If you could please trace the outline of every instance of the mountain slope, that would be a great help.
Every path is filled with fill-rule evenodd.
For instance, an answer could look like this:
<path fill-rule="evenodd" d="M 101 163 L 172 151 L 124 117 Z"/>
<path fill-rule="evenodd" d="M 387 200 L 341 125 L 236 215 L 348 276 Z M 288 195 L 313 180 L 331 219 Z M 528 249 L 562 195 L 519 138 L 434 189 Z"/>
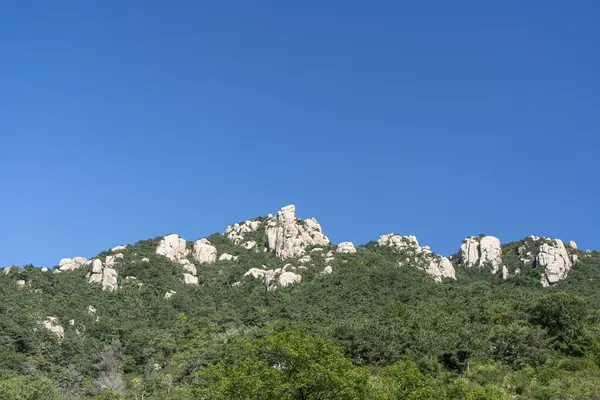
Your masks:
<path fill-rule="evenodd" d="M 540 254 L 563 254 L 552 249 L 558 242 L 534 237 L 503 245 L 477 236 L 448 260 L 408 236 L 388 235 L 361 246 L 330 244 L 315 219 L 298 220 L 293 209 L 285 206 L 279 213 L 234 224 L 224 232 L 191 242 L 170 235 L 104 251 L 89 260 L 65 260 L 51 272 L 30 266 L 6 269 L 0 278 L 0 386 L 9 398 L 145 398 L 299 398 L 309 387 L 327 398 L 592 398 L 600 386 L 600 295 L 600 253 L 564 248 L 572 265 L 562 279 L 541 286 L 548 266 L 540 264 Z M 441 275 L 439 267 L 446 259 L 454 274 Z M 106 270 L 115 270 L 115 280 Z"/>

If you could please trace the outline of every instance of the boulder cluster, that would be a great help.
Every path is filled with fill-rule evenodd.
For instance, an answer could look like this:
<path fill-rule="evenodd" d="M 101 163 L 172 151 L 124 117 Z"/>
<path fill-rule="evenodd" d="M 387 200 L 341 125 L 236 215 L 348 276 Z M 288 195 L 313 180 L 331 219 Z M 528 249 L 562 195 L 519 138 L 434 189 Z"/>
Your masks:
<path fill-rule="evenodd" d="M 333 273 L 332 261 L 337 257 L 347 263 L 346 257 L 358 252 L 353 242 L 342 242 L 333 247 L 315 218 L 301 220 L 296 217 L 294 204 L 282 208 L 274 215 L 270 214 L 265 218 L 253 219 L 227 226 L 224 236 L 240 248 L 254 252 L 272 252 L 281 260 L 296 259 L 298 267 L 287 264 L 283 267 L 274 269 L 252 268 L 243 275 L 259 279 L 271 290 L 278 287 L 283 287 L 301 282 L 300 271 L 314 265 L 314 257 L 321 258 L 325 266 L 321 274 Z M 503 250 L 499 239 L 493 236 L 471 236 L 464 239 L 457 254 L 449 258 L 433 253 L 429 246 L 420 246 L 416 237 L 390 233 L 381 236 L 377 241 L 377 246 L 390 248 L 398 253 L 401 265 L 413 265 L 423 270 L 436 281 L 441 282 L 444 278 L 456 279 L 455 264 L 468 268 L 478 268 L 489 267 L 495 275 L 499 270 L 502 279 L 508 279 L 509 271 L 503 261 Z M 524 244 L 518 248 L 518 255 L 522 265 L 530 265 L 537 268 L 543 268 L 540 281 L 543 286 L 550 286 L 565 279 L 577 259 L 577 244 L 571 240 L 566 247 L 560 239 L 540 238 L 532 235 L 524 240 Z M 183 269 L 183 283 L 198 286 L 198 265 L 212 264 L 218 261 L 236 262 L 239 257 L 228 253 L 219 253 L 217 248 L 206 237 L 189 244 L 175 233 L 161 238 L 155 253 L 181 265 Z M 98 259 L 88 260 L 84 257 L 62 258 L 53 273 L 70 271 L 91 265 L 87 278 L 89 283 L 101 285 L 103 290 L 114 291 L 118 288 L 118 275 L 116 266 L 127 246 L 122 245 L 112 248 L 113 253 L 102 260 Z M 140 260 L 147 263 L 151 260 L 145 257 Z M 519 274 L 518 268 L 510 273 Z M 3 271 L 9 274 L 10 267 Z"/>
<path fill-rule="evenodd" d="M 110 292 L 116 291 L 118 287 L 118 274 L 116 268 L 117 260 L 123 259 L 123 254 L 119 253 L 120 254 L 106 256 L 104 263 L 99 259 L 94 259 L 92 262 L 92 267 L 90 272 L 87 277 L 89 283 L 102 285 L 102 289 Z"/>
<path fill-rule="evenodd" d="M 455 270 L 451 261 L 446 257 L 434 254 L 428 246 L 420 247 L 416 236 L 403 236 L 392 233 L 383 235 L 378 239 L 377 244 L 381 247 L 390 247 L 395 250 L 406 255 L 406 262 L 415 264 L 420 267 L 437 282 L 441 282 L 443 278 L 456 279 Z"/>
<path fill-rule="evenodd" d="M 156 254 L 164 256 L 171 260 L 180 263 L 184 269 L 183 280 L 185 284 L 198 285 L 197 267 L 187 258 L 190 254 L 190 250 L 187 249 L 187 242 L 182 238 L 175 234 L 171 234 L 164 237 L 160 242 L 156 250 Z M 211 264 L 217 261 L 217 249 L 207 239 L 203 238 L 196 241 L 191 252 L 192 259 L 201 264 Z"/>
<path fill-rule="evenodd" d="M 277 212 L 277 214 L 268 218 L 266 231 L 267 235 L 267 249 L 274 252 L 280 259 L 285 259 L 302 256 L 305 252 L 307 247 L 312 246 L 326 246 L 330 244 L 329 240 L 322 232 L 321 227 L 315 218 L 303 220 L 296 219 L 294 205 L 288 205 Z"/>
<path fill-rule="evenodd" d="M 79 256 L 72 258 L 65 258 L 61 259 L 58 265 L 58 268 L 54 270 L 54 273 L 59 273 L 78 269 L 85 265 L 89 265 L 88 260 L 83 257 Z"/>
<path fill-rule="evenodd" d="M 245 278 L 249 276 L 262 281 L 263 284 L 270 290 L 274 290 L 278 287 L 283 287 L 302 282 L 302 276 L 292 271 L 293 268 L 290 263 L 282 268 L 267 270 L 263 265 L 263 269 L 253 268 L 248 271 L 244 274 Z"/>

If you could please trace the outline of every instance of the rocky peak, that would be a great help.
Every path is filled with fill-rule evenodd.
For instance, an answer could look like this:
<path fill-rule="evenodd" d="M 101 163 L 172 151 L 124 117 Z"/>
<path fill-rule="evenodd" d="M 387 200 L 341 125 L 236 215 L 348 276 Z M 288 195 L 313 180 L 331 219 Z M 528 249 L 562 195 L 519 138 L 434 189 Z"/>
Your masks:
<path fill-rule="evenodd" d="M 341 242 L 337 247 L 336 252 L 339 253 L 356 253 L 356 249 L 353 244 L 352 242 Z"/>
<path fill-rule="evenodd" d="M 307 219 L 303 221 L 296 218 L 294 205 L 290 205 L 282 208 L 275 216 L 268 217 L 267 222 L 267 249 L 274 252 L 279 258 L 284 259 L 302 256 L 305 252 L 306 248 L 310 246 L 325 246 L 329 244 L 329 239 L 322 232 L 321 227 L 315 219 Z"/>
<path fill-rule="evenodd" d="M 420 247 L 416 236 L 403 236 L 392 233 L 381 236 L 377 242 L 380 247 L 391 247 L 396 251 L 402 253 L 406 253 L 407 257 L 406 261 L 410 263 L 414 263 L 422 268 L 430 276 L 437 282 L 441 282 L 443 278 L 447 278 L 456 279 L 454 266 L 448 258 L 432 253 L 429 246 Z"/>
<path fill-rule="evenodd" d="M 480 237 L 472 236 L 465 239 L 461 245 L 459 255 L 459 263 L 468 267 L 482 267 L 486 265 L 491 265 L 494 273 L 499 269 L 502 263 L 502 251 L 500 241 L 499 239 L 493 236 L 486 236 Z"/>
<path fill-rule="evenodd" d="M 183 238 L 179 238 L 178 234 L 171 234 L 164 237 L 160 242 L 156 250 L 156 254 L 162 255 L 174 261 L 177 261 L 186 257 L 189 253 L 186 249 L 186 242 Z"/>
<path fill-rule="evenodd" d="M 553 239 L 550 243 L 546 242 L 542 243 L 539 248 L 539 252 L 536 257 L 534 267 L 545 267 L 545 269 L 540 280 L 541 284 L 544 286 L 549 286 L 558 282 L 566 278 L 572 266 L 572 262 L 566 249 L 563 243 L 560 239 Z"/>

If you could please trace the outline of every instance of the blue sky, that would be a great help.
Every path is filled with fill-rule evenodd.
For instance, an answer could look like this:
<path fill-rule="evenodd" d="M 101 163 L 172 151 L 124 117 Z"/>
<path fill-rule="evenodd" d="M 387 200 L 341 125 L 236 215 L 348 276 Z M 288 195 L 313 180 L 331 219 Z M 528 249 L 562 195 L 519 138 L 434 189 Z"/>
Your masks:
<path fill-rule="evenodd" d="M 61 257 L 92 256 L 109 247 L 174 232 L 190 240 L 224 230 L 228 224 L 295 204 L 299 217 L 316 217 L 332 241 L 366 242 L 388 232 L 412 234 L 441 254 L 454 253 L 465 236 L 482 233 L 498 236 L 504 243 L 534 234 L 577 241 L 582 248 L 600 248 L 600 157 L 600 49 L 599 1 L 444 1 L 401 2 L 316 1 L 290 2 L 276 1 L 129 1 L 71 1 L 35 2 L 7 1 L 0 4 L 0 183 L 0 266 L 15 264 L 55 265 Z"/>

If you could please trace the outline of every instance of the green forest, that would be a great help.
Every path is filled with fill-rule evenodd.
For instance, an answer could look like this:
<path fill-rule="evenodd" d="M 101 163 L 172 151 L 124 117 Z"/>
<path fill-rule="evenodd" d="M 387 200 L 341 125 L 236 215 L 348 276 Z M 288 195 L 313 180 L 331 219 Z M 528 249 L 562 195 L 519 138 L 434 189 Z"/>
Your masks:
<path fill-rule="evenodd" d="M 419 266 L 404 262 L 406 255 L 372 242 L 357 247 L 356 254 L 336 254 L 331 274 L 322 274 L 325 262 L 317 258 L 302 274 L 302 283 L 270 290 L 259 280 L 243 275 L 253 267 L 277 268 L 297 260 L 281 260 L 272 253 L 243 248 L 219 233 L 207 238 L 221 253 L 230 253 L 239 259 L 197 265 L 198 285 L 185 285 L 182 280 L 183 266 L 155 252 L 161 237 L 126 246 L 117 268 L 120 288 L 112 293 L 86 281 L 90 266 L 58 274 L 30 265 L 0 273 L 0 400 L 118 399 L 131 400 L 198 399 L 296 399 L 301 400 L 352 399 L 600 399 L 600 253 L 577 251 L 578 258 L 566 280 L 545 289 L 540 284 L 542 269 L 520 264 L 517 251 L 522 242 L 503 244 L 502 253 L 511 275 L 505 280 L 487 267 L 456 267 L 456 280 L 433 281 Z M 62 336 L 44 327 L 42 322 L 52 316 L 65 331 Z M 264 234 L 256 232 L 254 239 L 264 242 Z M 108 250 L 96 256 L 101 258 L 112 253 Z"/>

